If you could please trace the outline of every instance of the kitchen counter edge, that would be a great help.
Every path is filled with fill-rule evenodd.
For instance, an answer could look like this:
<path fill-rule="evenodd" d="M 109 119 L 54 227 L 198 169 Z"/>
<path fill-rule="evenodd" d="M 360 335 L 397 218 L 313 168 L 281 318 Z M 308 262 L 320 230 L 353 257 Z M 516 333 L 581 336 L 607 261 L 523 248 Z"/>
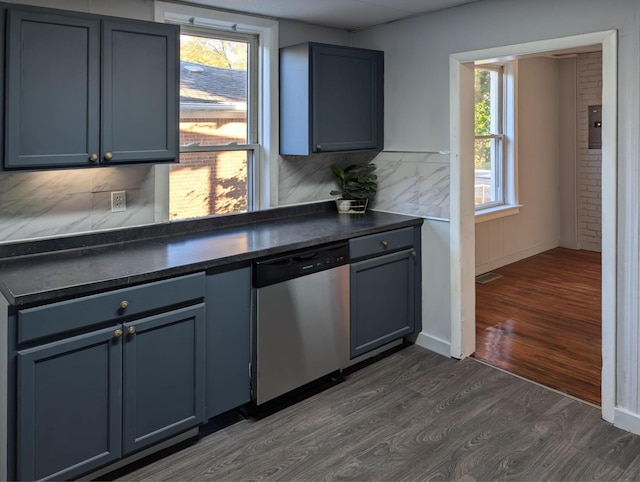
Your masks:
<path fill-rule="evenodd" d="M 47 252 L 13 258 L 0 259 L 0 291 L 12 307 L 23 308 L 135 285 L 241 263 L 247 264 L 257 259 L 333 242 L 344 241 L 357 237 L 402 228 L 422 225 L 424 219 L 417 217 L 371 211 L 364 215 L 347 215 L 331 213 L 323 209 L 317 212 L 306 211 L 296 215 L 283 211 L 285 216 L 227 227 L 220 227 L 209 232 L 188 230 L 154 238 Z M 214 246 L 205 254 L 192 256 L 183 252 L 184 262 L 167 260 L 153 260 L 146 263 L 138 257 L 148 250 L 151 257 L 158 257 L 157 252 L 165 254 L 177 247 L 178 256 L 180 247 L 192 244 L 197 248 L 198 244 L 211 243 L 233 236 L 246 236 L 248 232 L 257 238 L 262 236 L 269 240 L 240 248 L 221 249 L 218 255 Z M 102 268 L 92 277 L 83 273 L 75 283 L 69 271 L 75 262 L 87 268 L 91 265 L 92 258 Z M 136 259 L 138 270 L 131 273 L 123 264 L 122 258 Z M 325 230 L 321 236 L 314 235 L 313 226 Z M 333 223 L 343 225 L 331 232 Z M 299 234 L 306 230 L 310 235 Z"/>

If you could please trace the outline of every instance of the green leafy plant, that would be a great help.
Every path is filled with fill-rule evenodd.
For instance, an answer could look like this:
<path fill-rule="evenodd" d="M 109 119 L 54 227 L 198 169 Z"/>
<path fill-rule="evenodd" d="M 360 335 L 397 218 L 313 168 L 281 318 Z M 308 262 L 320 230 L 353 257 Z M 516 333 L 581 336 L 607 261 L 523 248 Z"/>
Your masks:
<path fill-rule="evenodd" d="M 378 186 L 377 181 L 377 176 L 372 172 L 377 168 L 373 163 L 362 165 L 351 165 L 344 169 L 335 164 L 330 165 L 332 171 L 336 177 L 338 183 L 339 189 L 330 191 L 330 195 L 336 195 L 345 200 L 361 200 L 373 198 L 377 191 Z"/>

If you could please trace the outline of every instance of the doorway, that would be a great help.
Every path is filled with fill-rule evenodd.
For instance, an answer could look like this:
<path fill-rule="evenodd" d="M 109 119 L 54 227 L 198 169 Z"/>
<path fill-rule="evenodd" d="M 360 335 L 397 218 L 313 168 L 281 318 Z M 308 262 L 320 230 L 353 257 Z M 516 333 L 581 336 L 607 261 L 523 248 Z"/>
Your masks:
<path fill-rule="evenodd" d="M 602 285 L 602 412 L 604 420 L 613 421 L 615 397 L 615 336 L 616 316 L 615 305 L 616 283 L 616 192 L 617 160 L 616 155 L 617 109 L 616 64 L 617 54 L 616 31 L 609 31 L 455 54 L 450 57 L 451 133 L 451 222 L 450 226 L 451 248 L 451 286 L 452 298 L 451 355 L 460 359 L 475 352 L 475 239 L 474 180 L 473 164 L 463 161 L 473 158 L 474 133 L 473 128 L 473 61 L 505 58 L 601 44 L 603 53 L 602 120 Z"/>
<path fill-rule="evenodd" d="M 594 123 L 601 102 L 602 54 L 600 44 L 589 47 L 524 56 L 497 64 L 490 71 L 485 63 L 476 62 L 475 75 L 476 116 L 475 177 L 476 348 L 474 356 L 490 364 L 600 406 L 601 390 L 601 263 L 600 190 L 601 157 L 600 128 L 588 129 Z M 496 203 L 494 199 L 509 201 L 507 185 L 518 197 L 510 202 L 520 209 L 495 219 L 483 219 Z M 488 116 L 497 125 L 502 125 L 506 135 L 490 141 L 505 149 L 486 149 Z M 504 77 L 502 84 L 513 85 L 511 89 L 489 88 L 488 75 Z M 501 164 L 518 173 L 499 180 Z M 503 98 L 506 113 L 487 108 Z M 517 99 L 517 115 L 511 111 L 515 102 L 510 96 Z M 487 273 L 498 274 L 500 278 L 487 278 Z"/>

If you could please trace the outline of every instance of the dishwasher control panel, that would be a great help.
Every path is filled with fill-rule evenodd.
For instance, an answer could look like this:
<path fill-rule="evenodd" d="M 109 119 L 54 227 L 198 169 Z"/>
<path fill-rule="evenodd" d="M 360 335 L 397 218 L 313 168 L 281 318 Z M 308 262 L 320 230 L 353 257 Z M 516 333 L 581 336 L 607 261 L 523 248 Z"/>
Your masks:
<path fill-rule="evenodd" d="M 253 278 L 253 285 L 258 288 L 333 268 L 344 265 L 349 263 L 349 252 L 348 243 L 337 243 L 303 251 L 293 252 L 286 255 L 267 259 L 254 263 Z"/>

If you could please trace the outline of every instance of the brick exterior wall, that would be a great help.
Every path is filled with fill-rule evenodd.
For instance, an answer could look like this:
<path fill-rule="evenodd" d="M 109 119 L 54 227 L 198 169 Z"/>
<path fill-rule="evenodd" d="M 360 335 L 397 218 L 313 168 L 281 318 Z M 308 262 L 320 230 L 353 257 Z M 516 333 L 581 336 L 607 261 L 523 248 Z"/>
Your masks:
<path fill-rule="evenodd" d="M 170 166 L 170 184 L 169 215 L 170 219 L 181 219 L 247 211 L 247 153 L 243 151 L 227 151 L 220 152 L 182 153 L 179 164 Z M 196 144 L 201 145 L 219 145 L 233 142 L 246 143 L 246 124 L 233 119 L 215 119 L 194 118 L 190 119 L 181 119 L 180 136 L 180 145 Z"/>
<path fill-rule="evenodd" d="M 588 149 L 588 106 L 593 105 L 602 105 L 602 52 L 594 52 L 577 55 L 577 131 L 578 137 L 577 156 L 578 240 L 584 248 L 600 251 L 601 247 L 601 185 L 602 157 L 600 149 Z"/>

